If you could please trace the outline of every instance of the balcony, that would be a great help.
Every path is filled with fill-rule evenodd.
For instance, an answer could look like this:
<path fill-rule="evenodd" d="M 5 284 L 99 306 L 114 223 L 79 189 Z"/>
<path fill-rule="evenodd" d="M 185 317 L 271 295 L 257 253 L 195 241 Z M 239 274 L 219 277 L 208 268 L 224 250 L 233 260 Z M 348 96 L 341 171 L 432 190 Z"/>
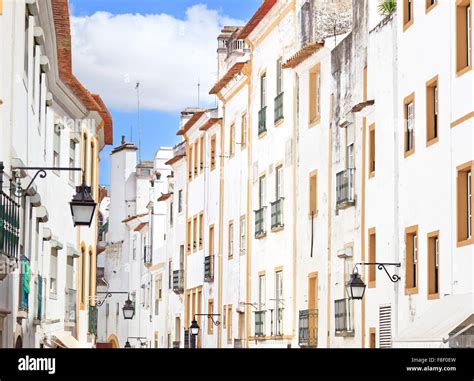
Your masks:
<path fill-rule="evenodd" d="M 184 270 L 176 270 L 174 271 L 173 272 L 173 291 L 177 294 L 182 294 L 184 291 Z"/>
<path fill-rule="evenodd" d="M 97 306 L 91 306 L 90 304 L 89 309 L 89 315 L 88 334 L 97 336 L 97 317 L 98 313 Z"/>
<path fill-rule="evenodd" d="M 267 311 L 256 311 L 255 314 L 255 336 L 258 337 L 265 336 L 265 312 Z"/>
<path fill-rule="evenodd" d="M 274 122 L 276 123 L 283 119 L 284 118 L 283 113 L 283 105 L 284 93 L 282 92 L 275 98 L 274 103 Z"/>
<path fill-rule="evenodd" d="M 207 282 L 213 282 L 214 278 L 214 257 L 215 256 L 211 255 L 204 258 L 204 281 Z"/>
<path fill-rule="evenodd" d="M 299 310 L 299 347 L 317 347 L 318 311 L 319 310 L 313 309 L 309 310 Z"/>
<path fill-rule="evenodd" d="M 335 301 L 335 336 L 354 336 L 354 333 L 352 321 L 352 303 L 350 299 L 340 299 Z"/>
<path fill-rule="evenodd" d="M 235 54 L 240 56 L 245 54 L 245 53 L 249 51 L 249 49 L 247 45 L 243 39 L 229 39 L 227 43 L 227 58 Z"/>
<path fill-rule="evenodd" d="M 9 261 L 18 259 L 19 237 L 20 229 L 19 221 L 20 205 L 0 190 L 0 260 L 1 268 L 8 269 L 10 268 Z M 7 275 L 9 271 L 0 271 L 0 280 L 4 279 Z"/>
<path fill-rule="evenodd" d="M 66 289 L 65 298 L 65 316 L 64 321 L 70 323 L 76 323 L 77 291 L 73 289 Z"/>
<path fill-rule="evenodd" d="M 267 106 L 265 106 L 259 111 L 258 116 L 258 134 L 259 136 L 266 132 L 267 130 L 266 126 L 266 122 Z"/>
<path fill-rule="evenodd" d="M 280 198 L 280 199 L 272 203 L 271 204 L 271 227 L 272 231 L 278 230 L 282 228 L 283 228 L 283 198 Z"/>
<path fill-rule="evenodd" d="M 151 266 L 152 262 L 152 249 L 151 245 L 148 245 L 144 246 L 144 265 L 148 267 Z"/>
<path fill-rule="evenodd" d="M 255 211 L 255 238 L 261 238 L 265 236 L 266 235 L 265 224 L 265 214 L 266 208 L 265 206 Z"/>
<path fill-rule="evenodd" d="M 343 209 L 355 205 L 355 169 L 347 169 L 336 174 L 336 205 L 338 209 Z"/>

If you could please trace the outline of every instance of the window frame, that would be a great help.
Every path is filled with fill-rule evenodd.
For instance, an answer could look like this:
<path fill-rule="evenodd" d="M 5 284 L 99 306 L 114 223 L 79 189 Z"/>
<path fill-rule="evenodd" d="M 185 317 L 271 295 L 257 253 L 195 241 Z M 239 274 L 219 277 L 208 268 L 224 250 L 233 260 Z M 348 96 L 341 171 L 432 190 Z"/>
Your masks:
<path fill-rule="evenodd" d="M 410 295 L 417 294 L 419 286 L 419 242 L 418 225 L 414 225 L 405 229 L 405 294 Z M 412 245 L 412 251 L 408 253 L 409 243 Z M 409 280 L 409 274 L 412 277 Z M 409 269 L 410 265 L 413 268 Z M 411 257 L 410 259 L 409 254 Z"/>
<path fill-rule="evenodd" d="M 416 145 L 416 122 L 415 124 L 416 118 L 415 113 L 416 109 L 415 98 L 415 93 L 413 93 L 404 98 L 404 126 L 405 124 L 404 131 L 405 129 L 404 138 L 404 157 L 406 158 L 410 156 L 415 153 Z M 410 131 L 409 124 L 410 120 L 409 118 L 410 114 L 409 109 L 411 103 L 412 107 L 411 117 L 412 133 L 412 141 L 411 139 L 412 146 L 409 150 L 409 135 Z"/>
<path fill-rule="evenodd" d="M 439 86 L 438 75 L 426 82 L 426 143 L 427 147 L 438 142 L 439 140 L 439 125 L 440 127 L 439 118 Z"/>
<path fill-rule="evenodd" d="M 436 299 L 440 298 L 440 284 L 439 280 L 440 270 L 440 253 L 439 249 L 440 245 L 439 236 L 439 231 L 435 231 L 427 234 L 427 251 L 428 255 L 427 266 L 427 272 L 428 276 L 427 281 L 427 296 L 429 300 Z M 437 285 L 437 289 L 433 291 L 436 287 Z"/>

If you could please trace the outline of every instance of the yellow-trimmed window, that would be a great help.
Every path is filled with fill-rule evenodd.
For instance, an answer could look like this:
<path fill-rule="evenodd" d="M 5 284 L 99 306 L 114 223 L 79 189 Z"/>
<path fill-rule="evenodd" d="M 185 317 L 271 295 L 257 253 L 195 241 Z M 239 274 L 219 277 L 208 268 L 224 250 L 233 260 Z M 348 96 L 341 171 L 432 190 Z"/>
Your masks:
<path fill-rule="evenodd" d="M 191 181 L 193 176 L 193 170 L 192 172 L 193 164 L 193 144 L 190 144 L 188 150 L 188 180 Z"/>
<path fill-rule="evenodd" d="M 376 157 L 375 130 L 375 124 L 372 124 L 369 128 L 369 177 L 371 177 L 375 176 L 376 161 Z"/>
<path fill-rule="evenodd" d="M 192 221 L 190 218 L 187 222 L 187 229 L 186 233 L 187 245 L 187 254 L 190 254 L 191 252 L 191 244 L 192 238 L 191 233 L 192 225 Z"/>
<path fill-rule="evenodd" d="M 310 70 L 309 77 L 309 121 L 310 125 L 316 124 L 320 121 L 321 111 L 321 76 L 320 63 Z"/>
<path fill-rule="evenodd" d="M 201 174 L 204 169 L 204 138 L 203 136 L 199 138 L 200 150 L 200 172 Z"/>
<path fill-rule="evenodd" d="M 203 213 L 202 211 L 199 215 L 199 249 L 201 250 L 203 247 L 204 229 L 204 222 Z"/>
<path fill-rule="evenodd" d="M 211 335 L 214 333 L 214 326 L 213 322 L 212 317 L 209 316 L 208 319 L 208 334 Z M 212 315 L 214 312 L 214 301 L 213 299 L 209 299 L 208 302 L 208 314 Z"/>
<path fill-rule="evenodd" d="M 317 212 L 317 172 L 315 171 L 310 173 L 309 182 L 309 213 L 310 217 L 312 217 L 316 216 Z"/>
<path fill-rule="evenodd" d="M 198 220 L 197 216 L 194 216 L 193 221 L 193 251 L 194 253 L 197 249 L 198 239 Z"/>
<path fill-rule="evenodd" d="M 406 229 L 405 234 L 406 253 L 405 264 L 405 282 L 406 294 L 414 294 L 418 293 L 418 226 L 414 226 Z"/>
<path fill-rule="evenodd" d="M 457 74 L 461 74 L 468 70 L 472 67 L 472 0 L 456 0 L 456 70 Z"/>
<path fill-rule="evenodd" d="M 428 145 L 438 141 L 439 128 L 438 105 L 438 78 L 437 76 L 426 83 L 426 105 L 427 141 Z"/>
<path fill-rule="evenodd" d="M 368 233 L 369 235 L 368 244 L 369 242 L 369 251 L 368 255 L 369 259 L 369 263 L 375 263 L 377 262 L 376 251 L 376 228 L 371 228 Z M 372 265 L 370 265 L 368 271 L 368 287 L 371 288 L 375 288 L 376 286 L 376 270 L 377 270 L 376 266 Z"/>
<path fill-rule="evenodd" d="M 227 338 L 228 344 L 232 344 L 232 305 L 228 305 L 227 308 Z"/>
<path fill-rule="evenodd" d="M 232 258 L 234 253 L 234 226 L 233 221 L 230 221 L 228 227 L 228 258 Z"/>
<path fill-rule="evenodd" d="M 428 242 L 428 299 L 434 299 L 439 298 L 439 258 L 439 232 L 433 232 L 428 234 L 427 238 Z"/>
<path fill-rule="evenodd" d="M 416 0 L 403 0 L 403 22 L 404 30 L 406 30 L 414 21 L 414 1 Z"/>
<path fill-rule="evenodd" d="M 404 99 L 404 109 L 405 131 L 405 144 L 404 148 L 405 156 L 406 157 L 414 153 L 415 149 L 415 94 L 413 93 Z"/>
<path fill-rule="evenodd" d="M 197 177 L 199 172 L 198 171 L 199 161 L 198 163 L 199 157 L 199 141 L 198 139 L 194 145 L 194 177 Z"/>
<path fill-rule="evenodd" d="M 473 243 L 473 219 L 472 212 L 474 207 L 472 195 L 473 183 L 472 172 L 474 164 L 473 160 L 457 167 L 457 242 L 458 246 Z"/>
<path fill-rule="evenodd" d="M 214 134 L 211 138 L 211 150 L 210 154 L 211 162 L 211 170 L 214 170 L 216 167 L 216 135 Z"/>
<path fill-rule="evenodd" d="M 243 114 L 241 120 L 241 149 L 245 149 L 247 144 L 247 114 Z"/>
<path fill-rule="evenodd" d="M 230 158 L 234 157 L 235 151 L 235 124 L 232 124 L 230 127 L 229 140 L 229 154 Z"/>

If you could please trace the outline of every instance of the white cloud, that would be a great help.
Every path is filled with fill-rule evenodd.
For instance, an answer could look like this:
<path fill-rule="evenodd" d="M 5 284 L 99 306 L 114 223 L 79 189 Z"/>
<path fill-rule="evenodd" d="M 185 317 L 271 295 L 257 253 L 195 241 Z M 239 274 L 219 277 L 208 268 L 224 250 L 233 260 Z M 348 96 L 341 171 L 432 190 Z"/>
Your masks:
<path fill-rule="evenodd" d="M 217 78 L 217 37 L 223 25 L 243 25 L 242 21 L 229 18 L 203 5 L 196 5 L 187 9 L 185 20 L 181 20 L 166 14 L 143 15 L 139 14 L 127 14 L 115 15 L 104 12 L 98 12 L 90 16 L 71 18 L 73 41 L 73 62 L 75 74 L 88 89 L 101 95 L 109 108 L 127 111 L 136 109 L 135 83 L 140 80 L 141 104 L 143 109 L 172 112 L 181 111 L 184 107 L 197 105 L 197 83 L 199 78 L 201 85 L 201 105 L 214 105 L 214 98 L 207 94 Z"/>

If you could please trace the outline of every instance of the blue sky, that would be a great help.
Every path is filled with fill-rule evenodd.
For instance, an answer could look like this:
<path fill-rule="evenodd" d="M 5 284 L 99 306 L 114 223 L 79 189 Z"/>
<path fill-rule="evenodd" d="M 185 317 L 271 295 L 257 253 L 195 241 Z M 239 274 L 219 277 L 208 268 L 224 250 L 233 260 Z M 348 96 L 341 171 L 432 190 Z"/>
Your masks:
<path fill-rule="evenodd" d="M 128 14 L 139 16 L 165 14 L 173 17 L 177 23 L 194 17 L 189 14 L 189 9 L 199 4 L 205 5 L 208 11 L 216 11 L 219 15 L 219 23 L 228 24 L 227 18 L 240 20 L 244 22 L 250 18 L 261 3 L 261 0 L 211 0 L 203 1 L 181 0 L 71 0 L 70 4 L 73 17 L 83 21 L 98 15 L 97 12 L 104 11 L 113 14 L 112 19 L 118 22 L 117 16 Z M 96 57 L 91 58 L 92 44 L 102 32 L 92 31 L 92 27 L 87 28 L 87 22 L 76 34 L 80 40 L 81 48 L 78 57 L 73 56 L 73 62 L 77 64 L 79 70 L 74 69 L 79 78 L 90 91 L 99 93 L 104 99 L 112 114 L 114 125 L 114 142 L 117 146 L 124 134 L 130 142 L 132 130 L 133 140 L 138 146 L 136 102 L 136 94 L 134 90 L 134 84 L 138 79 L 143 84 L 141 88 L 147 84 L 147 73 L 143 69 L 139 69 L 134 73 L 130 72 L 130 83 L 123 94 L 116 94 L 118 90 L 111 90 L 109 82 L 102 82 L 98 76 L 90 75 L 89 72 L 96 70 L 89 63 L 84 70 L 83 60 L 88 62 L 95 61 L 99 67 L 101 61 Z M 150 160 L 160 146 L 172 146 L 179 142 L 176 132 L 179 126 L 179 112 L 181 104 L 174 110 L 169 106 L 160 106 L 160 99 L 153 99 L 156 93 L 152 87 L 143 92 L 141 101 L 145 105 L 141 111 L 141 123 L 142 160 Z M 106 147 L 101 154 L 100 183 L 105 186 L 109 186 L 110 158 L 111 147 Z M 216 65 L 215 48 L 217 48 L 217 28 L 213 33 L 202 33 L 211 41 L 206 42 L 212 49 L 205 50 L 209 60 L 215 63 L 207 66 Z M 115 92 L 116 95 L 129 99 L 129 103 L 121 103 L 111 96 L 106 95 Z M 172 57 L 174 53 L 173 49 L 168 48 L 166 52 L 158 51 Z M 196 88 L 190 88 L 187 92 L 192 92 L 192 99 L 196 98 Z M 151 79 L 148 83 L 159 83 L 159 78 L 154 78 L 154 82 Z M 128 74 L 129 68 L 118 72 Z M 167 88 L 160 89 L 166 97 Z M 203 88 L 201 93 L 207 93 L 209 89 Z M 168 82 L 169 89 L 176 87 Z M 209 79 L 207 86 L 212 83 L 213 79 Z M 104 25 L 112 20 L 108 17 Z M 216 71 L 216 66 L 208 70 Z M 75 26 L 73 21 L 73 40 Z M 196 104 L 187 104 L 187 106 L 196 106 Z M 212 101 L 208 100 L 208 106 Z"/>

